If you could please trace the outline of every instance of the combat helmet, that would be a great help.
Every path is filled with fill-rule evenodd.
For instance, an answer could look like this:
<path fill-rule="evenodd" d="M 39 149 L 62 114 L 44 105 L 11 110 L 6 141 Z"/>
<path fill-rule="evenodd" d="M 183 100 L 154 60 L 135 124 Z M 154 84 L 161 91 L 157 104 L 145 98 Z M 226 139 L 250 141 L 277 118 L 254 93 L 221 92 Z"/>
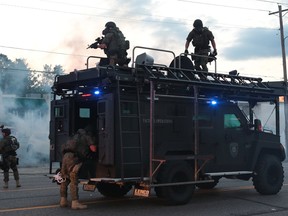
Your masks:
<path fill-rule="evenodd" d="M 116 24 L 114 22 L 110 21 L 106 23 L 105 26 L 107 28 L 116 28 Z"/>
<path fill-rule="evenodd" d="M 2 133 L 3 133 L 7 136 L 9 136 L 11 134 L 11 130 L 8 128 L 4 128 L 3 130 L 2 128 Z"/>
<path fill-rule="evenodd" d="M 200 19 L 196 19 L 193 24 L 194 28 L 199 29 L 203 28 L 203 24 L 201 20 Z"/>

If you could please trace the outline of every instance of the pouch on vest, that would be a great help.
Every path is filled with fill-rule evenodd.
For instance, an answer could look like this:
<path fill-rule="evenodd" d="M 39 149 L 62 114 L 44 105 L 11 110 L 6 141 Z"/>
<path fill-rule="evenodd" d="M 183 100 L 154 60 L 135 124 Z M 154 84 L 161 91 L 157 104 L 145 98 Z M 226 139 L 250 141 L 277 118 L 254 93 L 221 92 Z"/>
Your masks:
<path fill-rule="evenodd" d="M 11 149 L 15 151 L 15 150 L 19 149 L 20 145 L 17 139 L 15 138 L 17 137 L 11 136 L 9 137 L 11 138 L 10 145 Z"/>

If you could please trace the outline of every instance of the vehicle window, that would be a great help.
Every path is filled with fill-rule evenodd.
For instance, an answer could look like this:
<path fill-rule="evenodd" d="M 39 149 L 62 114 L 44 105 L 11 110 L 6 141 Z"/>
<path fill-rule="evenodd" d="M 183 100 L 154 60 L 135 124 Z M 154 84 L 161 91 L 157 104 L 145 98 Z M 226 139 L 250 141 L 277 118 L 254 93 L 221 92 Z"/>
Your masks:
<path fill-rule="evenodd" d="M 79 111 L 79 117 L 82 118 L 90 118 L 90 109 L 88 108 L 80 108 Z"/>
<path fill-rule="evenodd" d="M 224 128 L 237 128 L 241 127 L 241 123 L 235 114 L 224 114 Z"/>
<path fill-rule="evenodd" d="M 64 117 L 64 107 L 62 106 L 57 106 L 59 107 L 55 107 L 54 110 L 54 114 L 55 118 L 59 118 Z"/>

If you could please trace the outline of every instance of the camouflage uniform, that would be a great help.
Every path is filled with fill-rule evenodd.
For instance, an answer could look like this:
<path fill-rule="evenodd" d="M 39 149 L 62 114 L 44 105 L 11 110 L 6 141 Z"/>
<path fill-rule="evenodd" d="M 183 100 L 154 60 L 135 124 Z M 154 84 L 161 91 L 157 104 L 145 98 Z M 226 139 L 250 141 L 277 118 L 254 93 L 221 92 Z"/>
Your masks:
<path fill-rule="evenodd" d="M 102 42 L 104 45 L 105 43 L 107 47 L 108 48 L 104 50 L 105 53 L 109 59 L 109 64 L 113 66 L 117 64 L 120 66 L 122 66 L 126 65 L 127 59 L 127 54 L 126 49 L 124 43 L 121 47 L 121 44 L 119 44 L 120 39 L 117 37 L 122 37 L 122 41 L 125 41 L 125 38 L 121 31 L 120 31 L 118 27 L 114 27 L 116 28 L 108 29 L 104 29 L 103 32 L 104 38 Z"/>
<path fill-rule="evenodd" d="M 7 135 L 9 136 L 3 136 L 3 138 L 0 142 L 0 155 L 1 153 L 3 158 L 3 162 L 1 168 L 2 170 L 3 168 L 4 176 L 4 188 L 8 188 L 9 176 L 9 169 L 11 168 L 13 172 L 14 178 L 16 182 L 16 187 L 20 187 L 21 186 L 19 182 L 19 174 L 17 166 L 17 155 L 16 151 L 11 149 L 11 136 Z"/>
<path fill-rule="evenodd" d="M 64 198 L 65 202 L 59 205 L 63 207 L 67 205 L 66 201 L 67 197 L 67 192 L 68 186 L 70 183 L 70 188 L 72 203 L 72 209 L 73 207 L 73 201 L 77 201 L 79 199 L 78 190 L 78 174 L 81 167 L 86 157 L 89 152 L 89 146 L 94 145 L 94 141 L 92 137 L 83 129 L 79 129 L 76 134 L 72 139 L 67 142 L 63 150 L 63 154 L 61 172 L 61 176 L 67 180 L 61 183 L 60 190 L 61 199 Z"/>
<path fill-rule="evenodd" d="M 207 65 L 208 61 L 208 56 L 210 51 L 209 41 L 214 40 L 214 37 L 212 33 L 208 28 L 204 27 L 201 31 L 199 31 L 194 28 L 188 35 L 186 39 L 188 42 L 192 41 L 192 45 L 195 47 L 194 52 L 196 55 L 207 56 L 207 57 L 193 56 L 193 58 L 195 65 L 195 69 L 197 70 L 208 71 Z"/>

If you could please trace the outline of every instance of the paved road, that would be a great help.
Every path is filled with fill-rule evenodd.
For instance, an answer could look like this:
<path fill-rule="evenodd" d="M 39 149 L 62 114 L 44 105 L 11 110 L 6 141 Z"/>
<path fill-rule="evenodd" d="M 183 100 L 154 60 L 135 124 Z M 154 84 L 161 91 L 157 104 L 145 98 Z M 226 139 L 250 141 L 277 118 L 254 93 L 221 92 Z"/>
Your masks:
<path fill-rule="evenodd" d="M 48 167 L 42 168 L 20 168 L 22 188 L 16 188 L 14 180 L 10 180 L 10 186 L 8 190 L 2 189 L 2 183 L 0 180 L 0 215 L 3 216 L 30 215 L 28 216 L 63 215 L 84 215 L 91 216 L 99 215 L 104 216 L 108 215 L 131 216 L 153 215 L 166 216 L 192 216 L 213 216 L 217 215 L 222 216 L 284 216 L 288 216 L 288 178 L 286 177 L 283 188 L 279 194 L 272 196 L 263 196 L 258 194 L 254 189 L 251 181 L 245 181 L 225 179 L 221 179 L 219 184 L 215 189 L 209 190 L 197 190 L 191 201 L 187 205 L 179 206 L 167 206 L 154 196 L 150 198 L 144 198 L 134 197 L 130 194 L 124 198 L 120 199 L 110 199 L 102 197 L 98 192 L 87 192 L 80 190 L 80 200 L 89 206 L 87 210 L 72 210 L 68 208 L 61 208 L 58 206 L 59 198 L 59 187 L 55 184 L 51 183 L 51 180 L 44 175 L 48 173 Z M 288 164 L 284 163 L 285 173 L 288 173 Z M 0 179 L 4 178 L 1 172 Z"/>

